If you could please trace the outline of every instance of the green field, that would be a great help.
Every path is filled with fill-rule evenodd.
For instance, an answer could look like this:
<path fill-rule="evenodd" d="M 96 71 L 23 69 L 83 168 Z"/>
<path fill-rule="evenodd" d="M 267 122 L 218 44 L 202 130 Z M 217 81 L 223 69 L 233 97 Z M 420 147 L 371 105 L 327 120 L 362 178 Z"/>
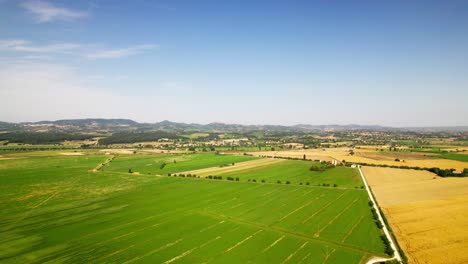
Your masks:
<path fill-rule="evenodd" d="M 437 155 L 436 157 L 440 158 L 453 160 L 465 162 L 468 162 L 468 154 L 459 154 L 451 153 L 447 153 L 445 154 Z M 467 166 L 468 168 L 468 165 Z"/>
<path fill-rule="evenodd" d="M 258 158 L 249 156 L 231 155 L 209 154 L 161 154 L 157 155 L 138 155 L 120 156 L 107 166 L 105 167 L 105 171 L 122 172 L 127 173 L 130 168 L 135 172 L 143 173 L 160 174 L 174 173 L 199 169 L 209 167 L 217 167 L 223 165 L 230 165 L 234 163 L 256 159 Z"/>
<path fill-rule="evenodd" d="M 160 160 L 164 155 L 118 157 L 102 171 L 95 173 L 90 171 L 109 157 L 90 153 L 83 156 L 55 156 L 50 152 L 23 157 L 16 155 L 16 159 L 0 160 L 0 255 L 0 263 L 36 263 L 40 262 L 95 263 L 113 262 L 124 263 L 286 263 L 358 263 L 372 256 L 384 256 L 384 246 L 379 237 L 380 231 L 373 222 L 365 190 L 352 188 L 343 189 L 308 186 L 269 184 L 161 176 L 121 172 L 131 164 L 136 168 L 143 168 L 150 158 Z M 198 168 L 244 157 L 240 156 L 224 156 L 214 163 L 206 161 L 217 157 L 183 156 L 187 163 L 168 168 L 175 171 Z"/>
<path fill-rule="evenodd" d="M 276 183 L 279 181 L 284 184 L 288 181 L 292 184 L 306 184 L 308 181 L 310 185 L 326 184 L 332 186 L 335 184 L 339 187 L 359 187 L 363 185 L 357 170 L 345 167 L 335 167 L 327 169 L 324 171 L 309 171 L 310 167 L 319 163 L 315 162 L 298 160 L 284 160 L 280 162 L 243 170 L 232 171 L 232 172 L 227 171 L 213 174 L 217 176 L 238 178 L 242 181 L 254 180 L 259 183 L 263 180 L 267 183 Z M 212 174 L 210 173 L 203 173 L 199 175 L 206 176 Z"/>

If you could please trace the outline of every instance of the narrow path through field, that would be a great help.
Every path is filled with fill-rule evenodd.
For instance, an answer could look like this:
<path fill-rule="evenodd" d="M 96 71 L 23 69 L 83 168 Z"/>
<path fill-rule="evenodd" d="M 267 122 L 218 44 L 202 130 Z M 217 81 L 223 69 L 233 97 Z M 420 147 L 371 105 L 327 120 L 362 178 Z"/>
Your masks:
<path fill-rule="evenodd" d="M 100 171 L 103 167 L 114 160 L 116 156 L 114 155 L 113 155 L 110 157 L 104 162 L 95 167 L 92 171 L 92 172 L 96 172 Z"/>
<path fill-rule="evenodd" d="M 394 257 L 385 259 L 383 258 L 372 258 L 368 260 L 367 264 L 378 263 L 384 261 L 395 259 L 402 263 L 402 259 L 399 253 L 389 232 L 386 223 L 384 222 L 379 209 L 375 200 L 371 192 L 360 166 L 357 167 L 359 171 L 366 190 L 368 193 L 369 198 L 372 202 L 373 203 L 373 207 L 375 210 L 378 216 L 378 220 L 380 221 L 383 226 L 382 230 L 383 230 L 387 238 L 390 242 L 390 246 L 394 251 Z"/>

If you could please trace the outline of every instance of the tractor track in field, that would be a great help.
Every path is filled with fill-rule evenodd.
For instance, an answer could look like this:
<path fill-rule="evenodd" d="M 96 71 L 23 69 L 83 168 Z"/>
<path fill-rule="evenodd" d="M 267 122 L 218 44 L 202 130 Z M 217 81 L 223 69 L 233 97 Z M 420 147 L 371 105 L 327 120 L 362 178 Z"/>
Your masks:
<path fill-rule="evenodd" d="M 346 244 L 316 237 L 306 236 L 308 235 L 293 232 L 282 229 L 277 227 L 260 224 L 253 222 L 242 220 L 211 212 L 203 211 L 195 211 L 202 215 L 206 215 L 218 218 L 223 220 L 245 225 L 252 226 L 265 231 L 270 231 L 294 237 L 311 241 L 316 241 L 320 242 L 324 244 L 336 246 L 366 253 L 374 255 L 382 255 L 378 252 L 368 251 L 369 250 L 354 245 Z"/>

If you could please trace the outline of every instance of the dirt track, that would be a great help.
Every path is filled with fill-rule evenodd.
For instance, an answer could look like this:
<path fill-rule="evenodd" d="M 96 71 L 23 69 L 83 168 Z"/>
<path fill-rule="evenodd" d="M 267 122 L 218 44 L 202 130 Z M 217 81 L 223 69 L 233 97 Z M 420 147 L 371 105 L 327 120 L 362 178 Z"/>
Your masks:
<path fill-rule="evenodd" d="M 409 259 L 409 263 L 468 263 L 468 255 L 465 250 L 468 246 L 468 228 L 466 219 L 468 219 L 468 178 L 439 178 L 429 172 L 386 168 L 368 167 L 362 167 L 371 188 L 387 218 L 399 242 Z"/>

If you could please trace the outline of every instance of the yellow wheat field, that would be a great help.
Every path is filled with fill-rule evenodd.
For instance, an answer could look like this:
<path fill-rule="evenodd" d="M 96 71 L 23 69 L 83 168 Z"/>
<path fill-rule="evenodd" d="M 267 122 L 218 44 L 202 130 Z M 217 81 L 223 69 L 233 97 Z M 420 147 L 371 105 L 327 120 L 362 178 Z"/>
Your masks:
<path fill-rule="evenodd" d="M 440 178 L 431 173 L 424 171 L 407 170 L 387 168 L 369 167 L 363 167 L 363 172 L 378 202 L 385 214 L 400 245 L 409 259 L 409 263 L 450 263 L 455 264 L 468 263 L 468 255 L 465 250 L 468 246 L 468 190 L 468 178 Z"/>

